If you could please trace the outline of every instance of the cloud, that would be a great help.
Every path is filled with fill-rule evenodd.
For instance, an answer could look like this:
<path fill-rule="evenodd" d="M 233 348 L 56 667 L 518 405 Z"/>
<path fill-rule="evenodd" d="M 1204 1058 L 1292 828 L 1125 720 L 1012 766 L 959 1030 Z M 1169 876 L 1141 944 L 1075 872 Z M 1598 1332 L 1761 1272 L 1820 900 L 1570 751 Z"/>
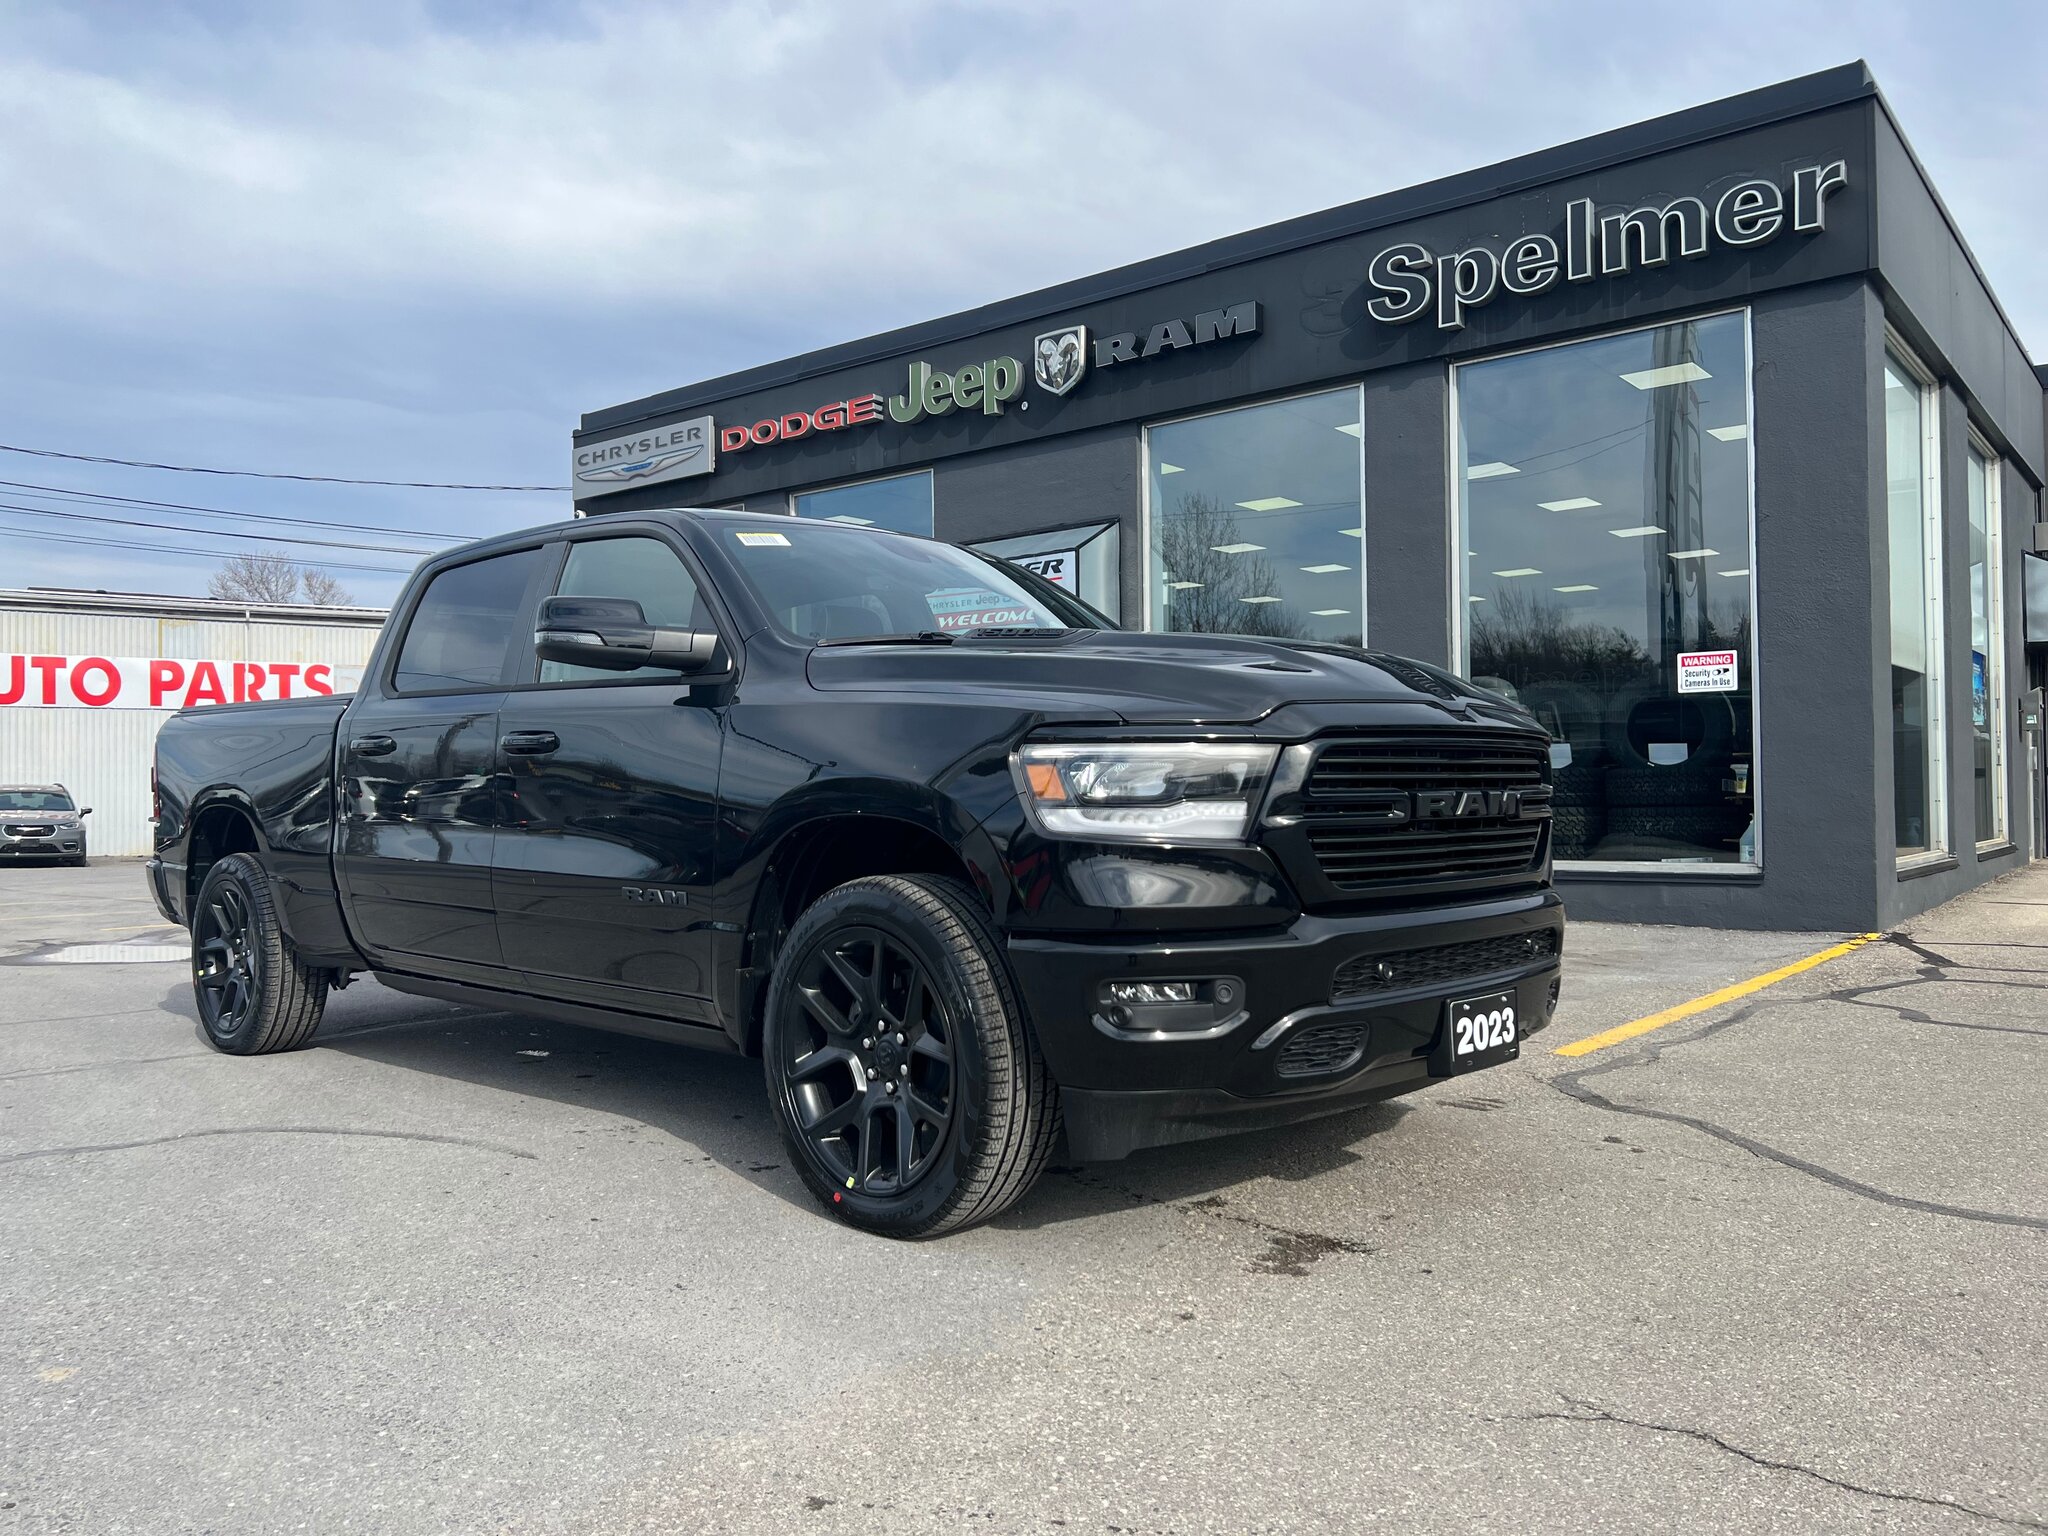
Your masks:
<path fill-rule="evenodd" d="M 2048 350 L 2048 278 L 2034 261 L 2048 214 L 2022 188 L 2048 119 L 2033 83 L 2045 70 L 2038 7 L 1988 4 L 1969 27 L 1934 28 L 1919 3 L 1690 5 L 1449 1 L 1425 6 L 1225 0 L 901 0 L 525 5 L 468 0 L 237 7 L 16 7 L 0 19 L 0 204 L 9 210 L 0 277 L 16 301 L 0 308 L 0 408 L 24 440 L 93 452 L 426 479 L 560 479 L 569 426 L 580 411 L 991 300 L 1597 131 L 1861 55 L 1868 56 L 2021 330 Z M 279 491 L 286 503 L 344 517 L 353 499 Z M 447 512 L 480 529 L 532 508 L 484 509 Z"/>

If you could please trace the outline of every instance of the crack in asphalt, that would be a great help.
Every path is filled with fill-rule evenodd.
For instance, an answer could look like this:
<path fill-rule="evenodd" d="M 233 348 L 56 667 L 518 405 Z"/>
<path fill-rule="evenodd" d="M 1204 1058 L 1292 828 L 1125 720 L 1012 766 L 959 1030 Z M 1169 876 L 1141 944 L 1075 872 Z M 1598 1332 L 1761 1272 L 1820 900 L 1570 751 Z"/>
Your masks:
<path fill-rule="evenodd" d="M 1697 1116 L 1616 1102 L 1586 1086 L 1584 1079 L 1623 1067 L 1653 1065 L 1666 1049 L 1703 1041 L 1767 1009 L 1817 998 L 1773 1000 L 1751 1004 L 1687 1036 L 1669 1040 L 1648 1040 L 1637 1053 L 1589 1065 L 1550 1079 L 1551 1085 L 1567 1096 L 1596 1109 L 1680 1125 L 1848 1193 L 1895 1208 L 1982 1224 L 2048 1231 L 2048 1218 L 1950 1205 L 1897 1194 L 1853 1178 Z"/>
<path fill-rule="evenodd" d="M 537 1154 L 485 1140 L 433 1133 L 321 1126 L 273 1125 L 241 1127 L 209 1128 L 123 1142 L 79 1145 L 0 1154 L 0 1165 L 43 1159 L 136 1149 L 204 1138 L 252 1135 L 299 1135 L 398 1140 L 458 1146 L 498 1153 L 523 1160 L 538 1160 Z"/>
<path fill-rule="evenodd" d="M 1574 1412 L 1542 1412 L 1511 1416 L 1525 1421 L 1612 1424 L 1685 1438 L 1711 1447 L 1762 1469 L 1795 1474 L 1847 1493 L 1880 1500 L 1951 1511 L 1994 1524 L 2022 1530 L 2048 1531 L 2048 1524 L 2025 1516 L 2005 1516 L 1955 1499 L 1884 1489 L 1848 1481 L 1795 1462 L 1783 1460 L 1741 1447 L 1708 1430 L 1635 1418 L 1559 1393 L 1560 1397 Z"/>

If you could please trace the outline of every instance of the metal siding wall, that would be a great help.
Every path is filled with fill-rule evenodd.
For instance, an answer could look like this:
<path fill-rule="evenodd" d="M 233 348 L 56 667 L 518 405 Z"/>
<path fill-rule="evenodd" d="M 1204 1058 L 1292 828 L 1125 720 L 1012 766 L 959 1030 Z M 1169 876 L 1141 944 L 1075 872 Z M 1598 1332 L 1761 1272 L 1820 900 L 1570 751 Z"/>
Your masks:
<path fill-rule="evenodd" d="M 0 782 L 61 782 L 94 814 L 87 824 L 89 850 L 95 856 L 142 856 L 151 851 L 149 778 L 156 732 L 173 711 L 9 706 L 0 710 Z M 85 611 L 0 609 L 0 654 L 88 655 L 324 663 L 337 668 L 364 667 L 381 631 L 381 626 L 108 614 Z"/>

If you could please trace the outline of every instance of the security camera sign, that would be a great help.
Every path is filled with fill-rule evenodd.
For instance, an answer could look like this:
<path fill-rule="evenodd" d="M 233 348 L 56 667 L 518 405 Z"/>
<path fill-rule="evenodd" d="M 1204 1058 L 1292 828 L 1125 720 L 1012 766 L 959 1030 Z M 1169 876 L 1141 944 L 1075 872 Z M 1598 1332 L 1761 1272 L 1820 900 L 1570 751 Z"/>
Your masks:
<path fill-rule="evenodd" d="M 1738 653 L 1732 650 L 1680 653 L 1677 658 L 1677 691 L 1681 694 L 1738 691 Z"/>

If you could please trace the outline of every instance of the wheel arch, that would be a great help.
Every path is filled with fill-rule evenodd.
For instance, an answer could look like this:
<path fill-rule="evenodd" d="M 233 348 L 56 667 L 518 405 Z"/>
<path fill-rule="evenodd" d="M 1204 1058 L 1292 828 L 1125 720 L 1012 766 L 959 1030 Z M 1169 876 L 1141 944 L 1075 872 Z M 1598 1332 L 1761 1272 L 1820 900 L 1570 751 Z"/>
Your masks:
<path fill-rule="evenodd" d="M 732 995 L 720 999 L 722 1013 L 737 1041 L 750 1056 L 759 1054 L 767 983 L 782 942 L 802 911 L 832 887 L 869 875 L 937 875 L 965 886 L 999 925 L 1007 904 L 1007 885 L 999 852 L 980 824 L 958 807 L 937 796 L 925 802 L 899 801 L 880 811 L 824 802 L 763 836 L 741 867 L 755 871 L 752 897 L 738 948 L 738 964 L 724 969 L 732 984 Z"/>
<path fill-rule="evenodd" d="M 189 922 L 196 896 L 209 870 L 221 859 L 233 853 L 252 853 L 262 860 L 270 852 L 259 815 L 245 794 L 229 786 L 208 791 L 196 799 L 188 820 L 185 869 L 185 911 Z"/>

